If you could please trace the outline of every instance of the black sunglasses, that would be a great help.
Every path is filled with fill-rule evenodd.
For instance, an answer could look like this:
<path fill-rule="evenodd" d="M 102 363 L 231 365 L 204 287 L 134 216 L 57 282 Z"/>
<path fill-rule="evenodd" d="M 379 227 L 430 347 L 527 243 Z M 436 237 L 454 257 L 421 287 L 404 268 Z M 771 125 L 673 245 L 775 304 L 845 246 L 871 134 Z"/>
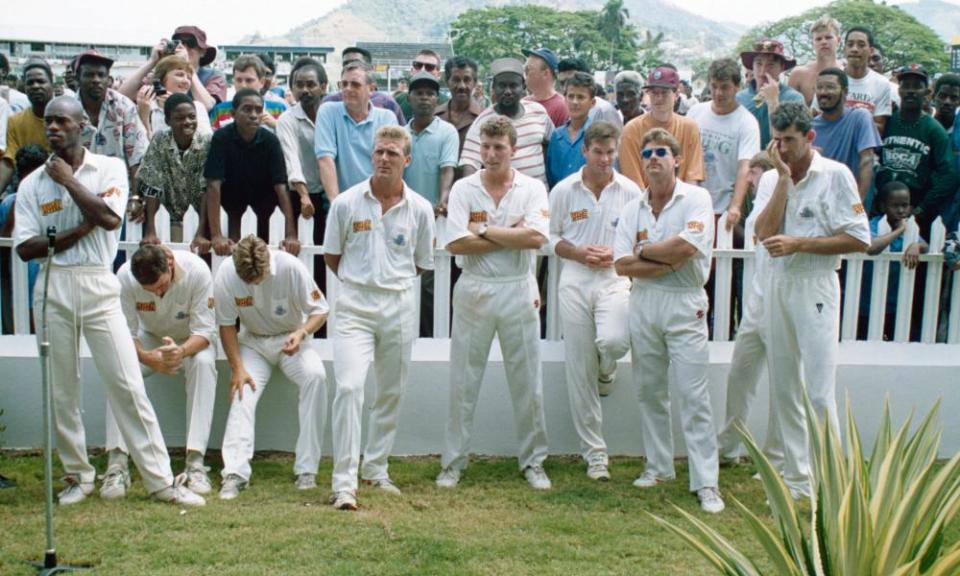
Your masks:
<path fill-rule="evenodd" d="M 641 155 L 643 159 L 650 159 L 655 153 L 658 158 L 662 158 L 666 156 L 670 149 L 666 147 L 656 147 L 642 150 Z"/>
<path fill-rule="evenodd" d="M 197 49 L 199 46 L 195 38 L 191 36 L 178 36 L 173 39 L 179 41 L 188 48 Z"/>
<path fill-rule="evenodd" d="M 438 65 L 431 63 L 427 63 L 416 61 L 412 61 L 412 68 L 416 70 L 424 69 L 428 72 L 433 72 L 438 69 Z"/>

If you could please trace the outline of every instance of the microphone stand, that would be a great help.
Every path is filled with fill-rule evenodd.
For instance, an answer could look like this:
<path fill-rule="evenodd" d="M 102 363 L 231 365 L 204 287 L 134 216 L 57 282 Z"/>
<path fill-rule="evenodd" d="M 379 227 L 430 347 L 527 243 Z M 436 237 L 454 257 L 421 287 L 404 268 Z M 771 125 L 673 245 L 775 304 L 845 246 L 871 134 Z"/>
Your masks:
<path fill-rule="evenodd" d="M 32 563 L 41 576 L 45 576 L 59 573 L 84 571 L 90 568 L 58 565 L 54 540 L 52 459 L 53 439 L 50 369 L 50 344 L 48 336 L 48 319 L 47 306 L 50 268 L 55 251 L 56 226 L 49 226 L 46 232 L 48 247 L 44 272 L 43 297 L 41 312 L 40 353 L 41 364 L 44 437 L 45 499 L 46 543 L 43 563 Z"/>

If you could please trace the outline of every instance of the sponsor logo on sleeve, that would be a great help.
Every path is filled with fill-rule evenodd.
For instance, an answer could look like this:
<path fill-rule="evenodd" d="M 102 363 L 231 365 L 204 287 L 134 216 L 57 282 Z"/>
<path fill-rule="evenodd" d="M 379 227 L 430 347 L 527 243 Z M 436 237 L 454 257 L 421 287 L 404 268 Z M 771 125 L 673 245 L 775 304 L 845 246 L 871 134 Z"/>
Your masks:
<path fill-rule="evenodd" d="M 214 305 L 215 301 L 213 297 L 208 297 L 207 300 L 207 305 L 210 309 L 214 308 Z"/>
<path fill-rule="evenodd" d="M 353 221 L 352 224 L 352 228 L 354 233 L 363 232 L 368 232 L 372 230 L 372 222 L 369 218 L 365 220 Z"/>
<path fill-rule="evenodd" d="M 252 295 L 247 297 L 239 298 L 235 298 L 235 305 L 238 307 L 252 307 L 254 304 L 254 299 Z"/>
<path fill-rule="evenodd" d="M 156 302 L 136 302 L 136 310 L 139 312 L 156 312 Z"/>
<path fill-rule="evenodd" d="M 695 221 L 687 221 L 687 229 L 693 232 L 700 233 L 704 232 L 705 226 L 703 222 L 693 220 Z"/>
<path fill-rule="evenodd" d="M 115 187 L 111 187 L 105 191 L 98 194 L 99 198 L 107 198 L 113 196 L 119 196 L 120 192 L 119 188 Z"/>
<path fill-rule="evenodd" d="M 56 199 L 49 202 L 44 203 L 40 204 L 41 211 L 44 216 L 50 215 L 50 214 L 61 211 L 63 209 L 62 200 L 60 199 Z"/>
<path fill-rule="evenodd" d="M 482 223 L 487 222 L 488 218 L 486 211 L 471 211 L 469 214 L 469 223 Z"/>
<path fill-rule="evenodd" d="M 321 297 L 321 292 L 317 289 L 315 289 L 311 291 L 310 296 L 313 301 L 319 301 Z"/>
<path fill-rule="evenodd" d="M 856 203 L 851 206 L 855 215 L 861 215 L 865 214 L 865 209 L 862 203 Z"/>
<path fill-rule="evenodd" d="M 589 219 L 589 214 L 588 209 L 585 208 L 580 210 L 574 211 L 570 213 L 570 217 L 572 222 L 577 222 Z"/>

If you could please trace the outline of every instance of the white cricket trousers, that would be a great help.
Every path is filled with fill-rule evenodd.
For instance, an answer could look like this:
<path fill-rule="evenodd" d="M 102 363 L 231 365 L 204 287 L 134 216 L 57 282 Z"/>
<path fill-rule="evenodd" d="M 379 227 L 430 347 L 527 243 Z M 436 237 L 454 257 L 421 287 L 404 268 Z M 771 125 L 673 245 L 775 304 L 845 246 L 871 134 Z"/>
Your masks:
<path fill-rule="evenodd" d="M 774 417 L 779 426 L 784 446 L 784 477 L 787 484 L 796 494 L 809 495 L 809 462 L 806 413 L 803 397 L 804 388 L 819 418 L 829 414 L 829 421 L 839 435 L 836 396 L 836 365 L 839 348 L 839 314 L 840 290 L 838 276 L 833 270 L 804 274 L 774 274 L 769 278 L 765 300 L 765 315 L 769 336 L 767 356 L 771 377 L 771 394 L 773 399 Z"/>
<path fill-rule="evenodd" d="M 124 442 L 128 447 L 148 492 L 153 493 L 173 485 L 173 478 L 168 454 L 154 410 L 146 394 L 133 340 L 121 309 L 119 280 L 108 269 L 99 267 L 53 266 L 50 272 L 48 312 L 51 361 L 52 395 L 58 450 L 65 473 L 79 476 L 82 483 L 93 483 L 97 472 L 88 460 L 81 405 L 82 396 L 79 357 L 80 335 L 85 338 Z M 42 323 L 43 273 L 34 294 L 36 324 Z"/>
<path fill-rule="evenodd" d="M 628 324 L 630 283 L 629 279 L 617 276 L 613 269 L 593 270 L 576 262 L 565 261 L 560 275 L 559 286 L 559 307 L 565 353 L 565 376 L 574 427 L 580 439 L 581 456 L 589 463 L 608 464 L 607 448 L 602 433 L 602 409 L 597 387 L 599 374 L 615 373 L 617 361 L 625 355 L 631 343 Z"/>
<path fill-rule="evenodd" d="M 444 449 L 441 462 L 442 467 L 462 470 L 467 466 L 470 453 L 470 442 L 476 405 L 494 335 L 498 336 L 509 389 L 512 400 L 515 427 L 519 443 L 518 457 L 520 469 L 542 464 L 548 453 L 542 390 L 542 370 L 540 358 L 539 290 L 534 276 L 506 278 L 479 278 L 465 273 L 459 279 L 454 290 L 453 305 L 454 309 L 450 359 L 450 402 Z"/>
<path fill-rule="evenodd" d="M 718 437 L 719 452 L 722 458 L 735 459 L 741 455 L 741 439 L 734 427 L 737 421 L 746 423 L 750 408 L 754 401 L 760 377 L 766 366 L 767 338 L 764 332 L 766 326 L 763 320 L 763 298 L 755 295 L 750 301 L 743 302 L 743 315 L 737 331 L 730 369 L 727 380 L 726 397 L 725 425 Z M 772 391 L 769 400 L 767 432 L 762 450 L 775 469 L 783 470 L 783 446 L 779 428 L 774 417 Z M 745 289 L 745 295 L 753 293 Z"/>
<path fill-rule="evenodd" d="M 184 358 L 181 371 L 185 379 L 186 403 L 186 449 L 204 455 L 207 449 L 214 410 L 217 379 L 216 361 L 217 357 L 217 345 L 215 341 L 193 356 Z M 106 451 L 118 450 L 124 453 L 129 453 L 121 435 L 111 408 L 108 403 L 105 414 L 106 434 Z M 151 350 L 162 345 L 162 339 L 148 333 L 140 332 L 139 337 L 144 349 Z M 153 370 L 141 364 L 141 374 L 145 378 L 153 374 Z"/>
<path fill-rule="evenodd" d="M 394 443 L 399 419 L 402 396 L 407 382 L 413 343 L 417 336 L 416 294 L 414 288 L 396 291 L 361 286 L 342 281 L 334 309 L 333 349 L 336 392 L 333 404 L 333 439 L 334 461 L 332 488 L 334 492 L 357 489 L 361 450 L 362 424 L 365 384 L 371 361 L 374 367 L 376 390 L 369 417 L 361 474 L 364 480 L 388 480 L 388 459 Z"/>
<path fill-rule="evenodd" d="M 646 469 L 661 478 L 675 478 L 669 383 L 673 381 L 675 396 L 680 406 L 681 423 L 687 450 L 690 473 L 689 486 L 691 491 L 718 486 L 719 465 L 716 437 L 707 385 L 707 372 L 709 360 L 707 324 L 708 299 L 703 288 L 669 288 L 646 285 L 634 287 L 631 293 L 629 319 L 634 377 L 638 387 L 640 410 L 640 426 L 647 460 Z"/>
<path fill-rule="evenodd" d="M 303 341 L 298 352 L 291 357 L 280 351 L 289 334 L 259 336 L 243 331 L 239 337 L 241 359 L 245 368 L 256 384 L 256 391 L 244 384 L 242 400 L 236 395 L 230 408 L 221 448 L 224 465 L 222 472 L 224 479 L 232 473 L 248 481 L 251 475 L 250 461 L 254 454 L 256 407 L 267 386 L 275 366 L 279 367 L 282 373 L 299 388 L 298 409 L 299 431 L 295 448 L 294 474 L 317 474 L 322 445 L 326 407 L 325 370 L 320 356 L 310 345 L 309 338 Z"/>

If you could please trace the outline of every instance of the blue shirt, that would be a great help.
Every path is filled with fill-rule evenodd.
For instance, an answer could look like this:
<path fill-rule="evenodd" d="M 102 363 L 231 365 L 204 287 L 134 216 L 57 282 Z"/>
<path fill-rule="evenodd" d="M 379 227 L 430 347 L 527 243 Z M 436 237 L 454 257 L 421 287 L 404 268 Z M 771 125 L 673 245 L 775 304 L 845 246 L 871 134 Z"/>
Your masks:
<path fill-rule="evenodd" d="M 386 110 L 368 105 L 368 115 L 364 120 L 358 123 L 350 116 L 343 102 L 333 102 L 322 105 L 317 112 L 314 149 L 317 158 L 329 157 L 334 159 L 339 187 L 341 192 L 348 189 L 371 176 L 373 171 L 372 156 L 374 137 L 379 128 L 389 125 L 397 125 L 396 115 Z"/>
<path fill-rule="evenodd" d="M 761 142 L 761 149 L 765 149 L 771 139 L 768 108 L 765 101 L 758 107 L 753 100 L 758 93 L 756 89 L 756 82 L 753 81 L 744 89 L 737 93 L 736 100 L 746 109 L 757 118 L 760 130 Z M 786 83 L 779 82 L 779 103 L 796 102 L 805 103 L 805 98 L 801 93 L 789 87 Z"/>
<path fill-rule="evenodd" d="M 870 112 L 862 108 L 847 108 L 839 119 L 832 121 L 825 120 L 822 115 L 813 118 L 813 127 L 816 133 L 814 146 L 821 148 L 823 156 L 842 163 L 848 166 L 855 178 L 859 176 L 860 153 L 868 149 L 877 148 L 882 145 L 879 134 Z"/>
<path fill-rule="evenodd" d="M 891 315 L 896 313 L 899 287 L 900 267 L 900 262 L 890 262 L 889 269 L 885 313 Z M 864 263 L 861 293 L 861 301 L 860 316 L 869 316 L 871 297 L 873 262 L 868 261 Z M 870 219 L 869 225 L 872 239 L 879 236 L 879 224 L 887 215 L 878 215 Z M 904 238 L 901 234 L 889 245 L 889 251 L 893 253 L 904 252 Z"/>
<path fill-rule="evenodd" d="M 457 166 L 459 158 L 459 133 L 453 125 L 435 117 L 429 126 L 417 134 L 412 126 L 412 121 L 405 126 L 412 139 L 412 156 L 411 161 L 404 171 L 404 180 L 410 188 L 425 198 L 435 207 L 440 199 L 439 177 L 441 168 Z"/>
<path fill-rule="evenodd" d="M 551 189 L 559 182 L 582 168 L 587 163 L 582 151 L 585 131 L 591 123 L 589 119 L 576 134 L 575 138 L 570 139 L 569 130 L 570 120 L 563 124 L 552 132 L 547 149 L 546 168 L 546 173 L 548 185 Z"/>

